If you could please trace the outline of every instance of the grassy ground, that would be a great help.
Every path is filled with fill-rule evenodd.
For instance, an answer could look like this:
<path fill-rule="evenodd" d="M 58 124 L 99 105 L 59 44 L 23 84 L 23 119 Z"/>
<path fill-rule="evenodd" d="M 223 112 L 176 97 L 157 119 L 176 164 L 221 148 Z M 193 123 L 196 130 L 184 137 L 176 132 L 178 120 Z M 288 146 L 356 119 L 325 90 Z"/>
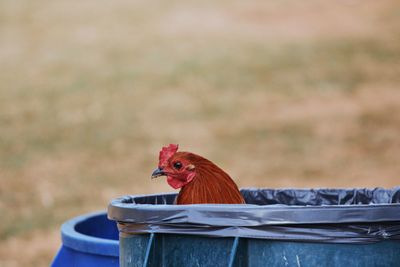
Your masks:
<path fill-rule="evenodd" d="M 293 1 L 181 1 L 27 1 L 2 0 L 0 7 L 0 266 L 47 266 L 59 247 L 59 225 L 70 217 L 95 210 L 105 209 L 110 199 L 121 195 L 170 191 L 164 180 L 150 181 L 149 176 L 156 163 L 160 146 L 170 143 L 179 143 L 182 149 L 199 153 L 214 161 L 230 173 L 241 187 L 390 187 L 400 184 L 400 5 L 398 1 Z"/>

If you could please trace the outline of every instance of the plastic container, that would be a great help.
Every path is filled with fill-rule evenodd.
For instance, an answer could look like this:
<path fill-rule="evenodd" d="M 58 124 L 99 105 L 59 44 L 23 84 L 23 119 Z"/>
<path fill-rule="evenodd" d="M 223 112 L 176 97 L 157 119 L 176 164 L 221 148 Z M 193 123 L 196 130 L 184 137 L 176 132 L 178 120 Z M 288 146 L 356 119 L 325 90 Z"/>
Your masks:
<path fill-rule="evenodd" d="M 118 231 L 115 222 L 108 220 L 105 212 L 97 212 L 93 213 L 87 214 L 74 218 L 64 223 L 61 228 L 62 245 L 51 265 L 55 267 L 78 267 L 82 266 L 115 267 L 119 266 L 119 252 Z"/>
<path fill-rule="evenodd" d="M 177 194 L 127 196 L 113 200 L 109 205 L 108 217 L 118 222 L 120 234 L 120 267 L 135 266 L 400 266 L 400 188 L 387 189 L 377 188 L 375 189 L 305 189 L 299 190 L 245 189 L 241 190 L 247 205 L 171 205 Z"/>

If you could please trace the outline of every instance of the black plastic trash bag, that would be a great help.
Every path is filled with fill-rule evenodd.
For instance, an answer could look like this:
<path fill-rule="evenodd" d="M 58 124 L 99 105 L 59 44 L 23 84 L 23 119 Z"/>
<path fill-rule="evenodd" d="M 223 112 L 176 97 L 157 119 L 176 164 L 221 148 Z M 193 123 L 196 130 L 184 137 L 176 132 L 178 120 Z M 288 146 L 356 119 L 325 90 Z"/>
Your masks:
<path fill-rule="evenodd" d="M 333 243 L 369 243 L 384 240 L 391 240 L 400 239 L 400 186 L 392 189 L 384 189 L 380 188 L 370 189 L 363 188 L 359 189 L 242 189 L 241 192 L 245 199 L 247 204 L 223 205 L 219 204 L 183 205 L 172 205 L 177 194 L 144 195 L 140 196 L 126 196 L 111 201 L 108 210 L 108 218 L 117 221 L 121 234 L 161 233 L 182 234 L 222 237 L 235 237 L 258 238 L 275 240 L 302 241 Z"/>

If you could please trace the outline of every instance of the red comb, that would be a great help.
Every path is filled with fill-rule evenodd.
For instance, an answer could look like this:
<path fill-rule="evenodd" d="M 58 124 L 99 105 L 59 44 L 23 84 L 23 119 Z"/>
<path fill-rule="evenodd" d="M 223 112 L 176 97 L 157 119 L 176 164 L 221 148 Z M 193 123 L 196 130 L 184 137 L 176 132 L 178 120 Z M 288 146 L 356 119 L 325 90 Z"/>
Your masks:
<path fill-rule="evenodd" d="M 178 145 L 176 144 L 170 144 L 169 146 L 165 147 L 163 147 L 159 154 L 159 167 L 167 165 L 168 159 L 176 153 L 178 149 Z"/>

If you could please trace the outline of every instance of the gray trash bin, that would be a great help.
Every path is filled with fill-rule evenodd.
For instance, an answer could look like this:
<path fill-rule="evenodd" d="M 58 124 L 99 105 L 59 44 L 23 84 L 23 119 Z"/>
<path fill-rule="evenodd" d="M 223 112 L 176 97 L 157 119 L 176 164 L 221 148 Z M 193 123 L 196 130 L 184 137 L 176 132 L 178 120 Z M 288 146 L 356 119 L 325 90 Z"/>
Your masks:
<path fill-rule="evenodd" d="M 241 189 L 247 205 L 172 205 L 177 194 L 128 196 L 112 200 L 108 209 L 108 217 L 118 222 L 120 234 L 120 266 L 127 266 L 400 266 L 400 187 L 390 189 L 279 189 Z"/>

